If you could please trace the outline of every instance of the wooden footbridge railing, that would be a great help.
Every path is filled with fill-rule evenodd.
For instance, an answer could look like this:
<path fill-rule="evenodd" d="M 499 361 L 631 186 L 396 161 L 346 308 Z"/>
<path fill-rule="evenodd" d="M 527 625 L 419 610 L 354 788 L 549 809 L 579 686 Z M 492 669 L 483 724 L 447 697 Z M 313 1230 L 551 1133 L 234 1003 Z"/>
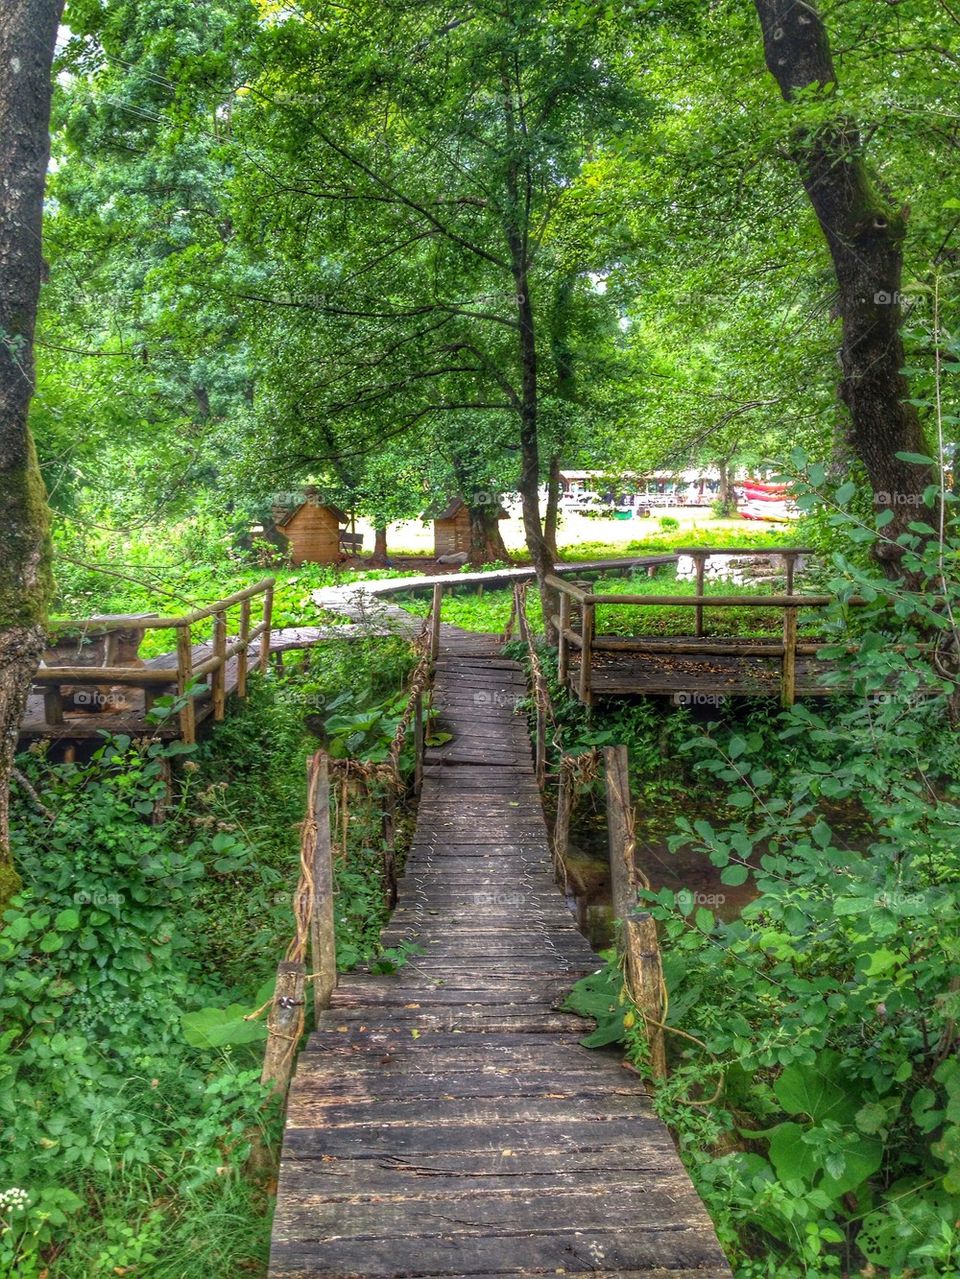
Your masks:
<path fill-rule="evenodd" d="M 798 667 L 802 659 L 815 658 L 825 643 L 798 639 L 798 612 L 802 609 L 821 609 L 834 602 L 834 596 L 793 593 L 796 559 L 807 552 L 800 548 L 764 548 L 746 552 L 727 549 L 695 548 L 678 552 L 695 558 L 696 594 L 613 594 L 592 591 L 552 575 L 545 580 L 559 594 L 559 611 L 552 619 L 557 632 L 559 677 L 589 706 L 597 695 L 639 693 L 680 696 L 777 695 L 784 706 L 791 706 L 800 692 L 822 696 L 835 690 L 818 680 L 815 673 L 825 671 L 824 664 L 804 666 L 802 684 L 798 682 Z M 705 564 L 711 555 L 778 554 L 785 560 L 786 594 L 759 595 L 754 593 L 704 594 Z M 652 637 L 597 634 L 597 607 L 680 607 L 695 611 L 691 634 L 678 637 Z M 726 639 L 704 635 L 704 608 L 730 608 L 783 612 L 781 638 Z M 855 605 L 862 602 L 856 597 L 847 602 Z"/>
<path fill-rule="evenodd" d="M 228 691 L 245 697 L 252 645 L 259 641 L 255 660 L 262 671 L 269 661 L 274 578 L 266 578 L 221 600 L 179 616 L 117 615 L 53 622 L 51 633 L 78 635 L 78 654 L 93 636 L 107 640 L 100 651 L 98 664 L 68 662 L 41 665 L 33 679 L 43 690 L 44 720 L 48 726 L 64 726 L 65 688 L 71 687 L 70 708 L 95 712 L 119 699 L 117 690 L 132 690 L 141 693 L 143 713 L 150 711 L 158 694 L 175 690 L 182 701 L 178 711 L 180 738 L 189 743 L 195 742 L 197 721 L 210 713 L 217 722 L 223 719 Z M 144 662 L 135 658 L 122 665 L 114 659 L 108 637 L 124 631 L 140 635 L 147 630 L 173 630 L 176 637 L 176 652 Z M 212 640 L 197 647 L 193 640 L 193 627 L 213 618 Z M 208 681 L 209 702 L 199 707 L 193 693 L 196 680 Z M 91 721 L 102 721 L 104 727 L 123 727 L 111 723 L 115 716 L 91 714 Z M 262 614 L 255 623 L 252 614 L 256 606 Z M 235 638 L 230 636 L 232 622 Z"/>

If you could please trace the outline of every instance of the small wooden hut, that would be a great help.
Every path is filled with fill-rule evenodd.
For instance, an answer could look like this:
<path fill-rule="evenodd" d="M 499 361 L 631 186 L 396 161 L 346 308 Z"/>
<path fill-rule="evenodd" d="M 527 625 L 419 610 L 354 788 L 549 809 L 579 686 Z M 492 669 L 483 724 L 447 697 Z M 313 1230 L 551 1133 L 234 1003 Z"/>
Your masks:
<path fill-rule="evenodd" d="M 433 519 L 434 527 L 434 555 L 437 559 L 442 556 L 464 553 L 469 554 L 471 547 L 471 522 L 469 509 L 461 497 L 453 497 L 441 511 L 425 511 L 422 519 Z M 508 518 L 508 513 L 500 507 L 497 519 Z"/>
<path fill-rule="evenodd" d="M 292 564 L 297 565 L 308 563 L 334 564 L 345 558 L 341 548 L 342 525 L 347 519 L 346 514 L 336 506 L 320 501 L 315 490 L 308 489 L 303 502 L 288 510 L 276 511 L 274 516 L 278 532 L 287 540 Z"/>

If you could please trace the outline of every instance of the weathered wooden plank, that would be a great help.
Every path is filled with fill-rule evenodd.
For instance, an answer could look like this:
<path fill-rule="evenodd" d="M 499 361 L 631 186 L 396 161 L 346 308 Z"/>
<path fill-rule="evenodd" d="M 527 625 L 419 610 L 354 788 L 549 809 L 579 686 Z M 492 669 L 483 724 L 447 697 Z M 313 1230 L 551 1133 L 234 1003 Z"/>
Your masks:
<path fill-rule="evenodd" d="M 574 1224 L 548 1233 L 537 1232 L 532 1222 L 529 1233 L 489 1231 L 469 1239 L 453 1234 L 418 1237 L 401 1260 L 396 1238 L 365 1238 L 361 1240 L 333 1240 L 324 1246 L 322 1266 L 317 1264 L 316 1237 L 275 1242 L 271 1263 L 274 1275 L 296 1274 L 314 1276 L 383 1276 L 472 1275 L 480 1271 L 508 1274 L 564 1273 L 572 1269 L 589 1270 L 591 1263 L 629 1274 L 660 1267 L 666 1254 L 676 1268 L 719 1267 L 724 1260 L 715 1241 L 698 1224 L 650 1223 L 630 1217 L 630 1230 L 624 1229 L 622 1219 L 589 1231 L 579 1231 Z"/>

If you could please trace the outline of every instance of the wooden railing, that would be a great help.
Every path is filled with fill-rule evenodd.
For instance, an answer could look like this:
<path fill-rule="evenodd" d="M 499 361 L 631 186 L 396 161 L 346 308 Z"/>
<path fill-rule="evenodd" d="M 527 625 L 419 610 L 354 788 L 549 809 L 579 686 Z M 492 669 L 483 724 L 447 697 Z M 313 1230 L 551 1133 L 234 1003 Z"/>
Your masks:
<path fill-rule="evenodd" d="M 791 706 L 796 698 L 796 657 L 815 655 L 821 645 L 814 642 L 800 643 L 797 632 L 797 613 L 800 608 L 824 608 L 835 601 L 830 595 L 796 595 L 792 590 L 797 557 L 807 552 L 799 548 L 759 549 L 745 552 L 726 549 L 691 548 L 677 553 L 696 557 L 696 594 L 614 594 L 594 593 L 551 574 L 545 581 L 559 596 L 559 612 L 551 618 L 557 632 L 559 678 L 563 684 L 568 680 L 571 646 L 581 653 L 576 690 L 581 701 L 590 705 L 594 696 L 592 673 L 594 655 L 601 652 L 779 658 L 781 663 L 781 704 Z M 739 594 L 704 595 L 705 560 L 711 555 L 772 554 L 783 555 L 787 565 L 787 594 L 775 595 Z M 668 638 L 604 636 L 596 634 L 596 607 L 601 605 L 643 607 L 682 607 L 695 609 L 695 632 L 692 637 Z M 729 642 L 703 638 L 703 607 L 783 610 L 782 639 Z M 579 630 L 573 625 L 575 608 L 579 616 Z M 854 598 L 847 602 L 855 604 L 862 602 Z"/>
<path fill-rule="evenodd" d="M 258 667 L 263 672 L 269 661 L 274 579 L 270 577 L 225 598 L 181 616 L 114 615 L 54 622 L 50 631 L 67 630 L 89 635 L 125 628 L 144 630 L 174 630 L 176 634 L 175 660 L 169 665 L 43 665 L 35 673 L 34 682 L 44 688 L 45 721 L 52 725 L 64 724 L 63 685 L 99 686 L 112 685 L 132 687 L 143 691 L 145 713 L 150 711 L 159 692 L 175 687 L 183 702 L 179 712 L 181 738 L 188 743 L 195 743 L 197 718 L 194 697 L 188 694 L 195 679 L 207 678 L 214 720 L 224 719 L 227 690 L 227 664 L 236 656 L 236 693 L 243 698 L 246 694 L 251 644 L 259 639 Z M 195 663 L 192 627 L 209 618 L 214 619 L 210 655 Z M 251 612 L 254 599 L 262 599 L 262 620 L 252 625 Z M 230 611 L 238 609 L 236 639 L 229 638 Z"/>

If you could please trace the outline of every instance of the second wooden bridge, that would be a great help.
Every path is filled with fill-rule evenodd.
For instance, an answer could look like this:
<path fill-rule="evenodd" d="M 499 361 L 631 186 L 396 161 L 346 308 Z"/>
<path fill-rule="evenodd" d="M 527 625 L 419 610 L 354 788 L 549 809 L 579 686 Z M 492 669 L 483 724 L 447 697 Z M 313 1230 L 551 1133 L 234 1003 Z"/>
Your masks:
<path fill-rule="evenodd" d="M 639 1080 L 623 1071 L 616 1057 L 581 1047 L 584 1022 L 556 1007 L 576 978 L 600 966 L 555 887 L 547 835 L 524 722 L 513 709 L 527 691 L 521 667 L 500 657 L 498 641 L 444 627 L 434 689 L 438 726 L 452 738 L 426 755 L 417 830 L 386 941 L 415 940 L 423 952 L 393 977 L 356 976 L 342 982 L 300 1057 L 289 1104 L 270 1266 L 270 1279 L 318 1279 L 330 1277 L 563 1275 L 575 1279 L 637 1275 L 652 1279 L 728 1279 L 730 1274 L 707 1214 Z"/>

